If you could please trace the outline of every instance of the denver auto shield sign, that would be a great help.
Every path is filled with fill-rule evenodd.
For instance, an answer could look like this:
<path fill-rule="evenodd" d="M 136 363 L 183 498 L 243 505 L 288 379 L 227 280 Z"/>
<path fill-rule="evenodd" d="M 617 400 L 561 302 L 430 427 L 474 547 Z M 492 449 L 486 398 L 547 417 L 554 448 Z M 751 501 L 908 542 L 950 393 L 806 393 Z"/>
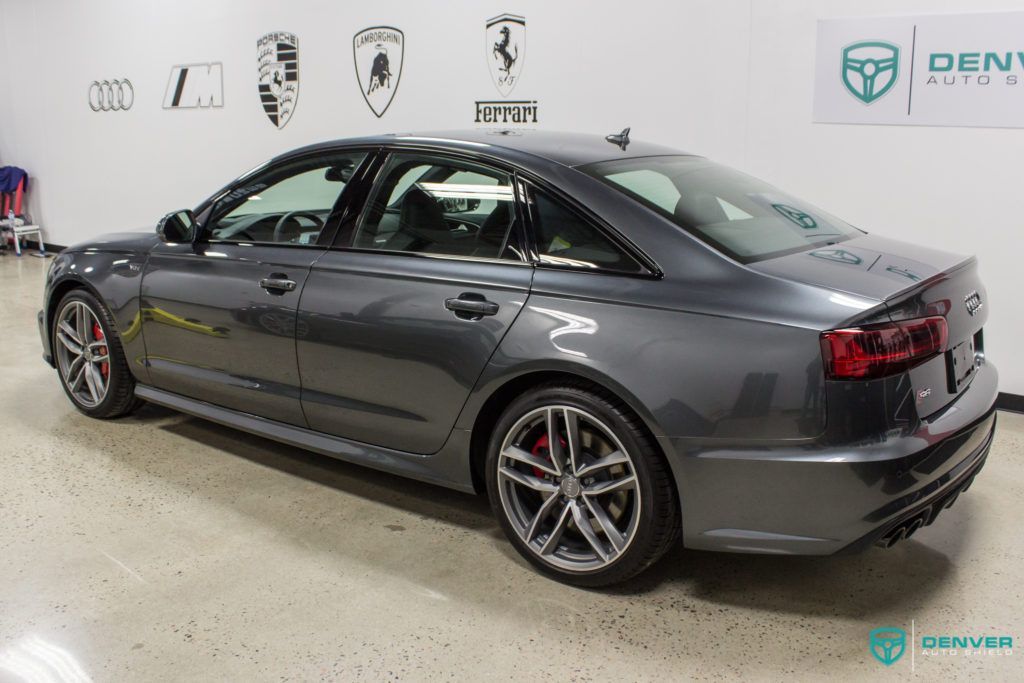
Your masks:
<path fill-rule="evenodd" d="M 814 105 L 815 122 L 993 127 L 1024 127 L 1024 12 L 1006 12 L 874 18 L 852 18 L 821 20 L 818 24 Z"/>

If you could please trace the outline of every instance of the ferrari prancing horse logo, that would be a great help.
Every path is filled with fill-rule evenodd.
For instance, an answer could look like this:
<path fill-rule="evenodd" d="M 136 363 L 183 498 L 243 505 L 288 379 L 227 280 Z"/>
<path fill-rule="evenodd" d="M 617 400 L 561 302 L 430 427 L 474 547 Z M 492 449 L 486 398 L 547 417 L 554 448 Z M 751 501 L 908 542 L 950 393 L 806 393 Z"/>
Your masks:
<path fill-rule="evenodd" d="M 485 43 L 489 69 L 496 88 L 503 97 L 508 97 L 517 83 L 522 70 L 525 57 L 525 17 L 507 13 L 491 18 L 486 22 Z"/>

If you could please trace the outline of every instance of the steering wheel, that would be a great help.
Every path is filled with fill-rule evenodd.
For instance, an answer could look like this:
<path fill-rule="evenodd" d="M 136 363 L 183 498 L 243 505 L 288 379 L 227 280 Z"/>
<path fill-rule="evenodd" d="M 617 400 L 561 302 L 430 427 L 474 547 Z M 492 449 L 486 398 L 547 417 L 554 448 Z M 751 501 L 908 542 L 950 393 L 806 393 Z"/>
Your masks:
<path fill-rule="evenodd" d="M 307 211 L 298 210 L 284 213 L 275 225 L 273 236 L 274 243 L 283 242 L 284 228 L 288 221 L 292 219 L 307 218 L 313 221 L 316 229 L 322 229 L 324 222 L 317 214 Z"/>

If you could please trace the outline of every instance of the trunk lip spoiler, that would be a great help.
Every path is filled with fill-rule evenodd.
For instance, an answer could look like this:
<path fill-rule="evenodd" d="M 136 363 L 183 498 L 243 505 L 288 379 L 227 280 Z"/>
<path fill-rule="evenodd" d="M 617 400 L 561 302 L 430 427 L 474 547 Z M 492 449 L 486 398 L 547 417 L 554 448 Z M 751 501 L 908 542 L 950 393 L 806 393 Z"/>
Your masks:
<path fill-rule="evenodd" d="M 803 284 L 878 302 L 874 306 L 859 312 L 836 324 L 832 329 L 838 329 L 844 327 L 854 327 L 878 323 L 895 321 L 889 316 L 891 312 L 919 292 L 953 276 L 964 269 L 977 265 L 978 259 L 973 255 L 965 258 L 952 267 L 936 273 L 918 282 L 914 282 L 882 299 L 868 296 L 836 287 L 799 280 Z"/>
<path fill-rule="evenodd" d="M 969 267 L 977 265 L 978 261 L 976 256 L 973 255 L 966 258 L 953 267 L 939 272 L 919 282 L 913 283 L 909 286 L 901 290 L 897 291 L 885 298 L 882 302 L 888 306 L 893 306 L 898 305 L 910 298 L 919 291 L 927 288 L 937 283 L 950 278 L 959 272 Z"/>

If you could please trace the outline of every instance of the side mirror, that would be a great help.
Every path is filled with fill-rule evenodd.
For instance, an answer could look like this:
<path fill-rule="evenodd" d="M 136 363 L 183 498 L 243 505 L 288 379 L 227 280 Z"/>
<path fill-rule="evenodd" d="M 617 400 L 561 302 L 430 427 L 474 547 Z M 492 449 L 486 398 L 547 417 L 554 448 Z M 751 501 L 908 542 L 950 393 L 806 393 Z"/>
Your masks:
<path fill-rule="evenodd" d="M 195 235 L 197 222 L 194 213 L 190 210 L 186 209 L 168 213 L 157 223 L 156 233 L 162 241 L 168 243 L 190 243 Z"/>

